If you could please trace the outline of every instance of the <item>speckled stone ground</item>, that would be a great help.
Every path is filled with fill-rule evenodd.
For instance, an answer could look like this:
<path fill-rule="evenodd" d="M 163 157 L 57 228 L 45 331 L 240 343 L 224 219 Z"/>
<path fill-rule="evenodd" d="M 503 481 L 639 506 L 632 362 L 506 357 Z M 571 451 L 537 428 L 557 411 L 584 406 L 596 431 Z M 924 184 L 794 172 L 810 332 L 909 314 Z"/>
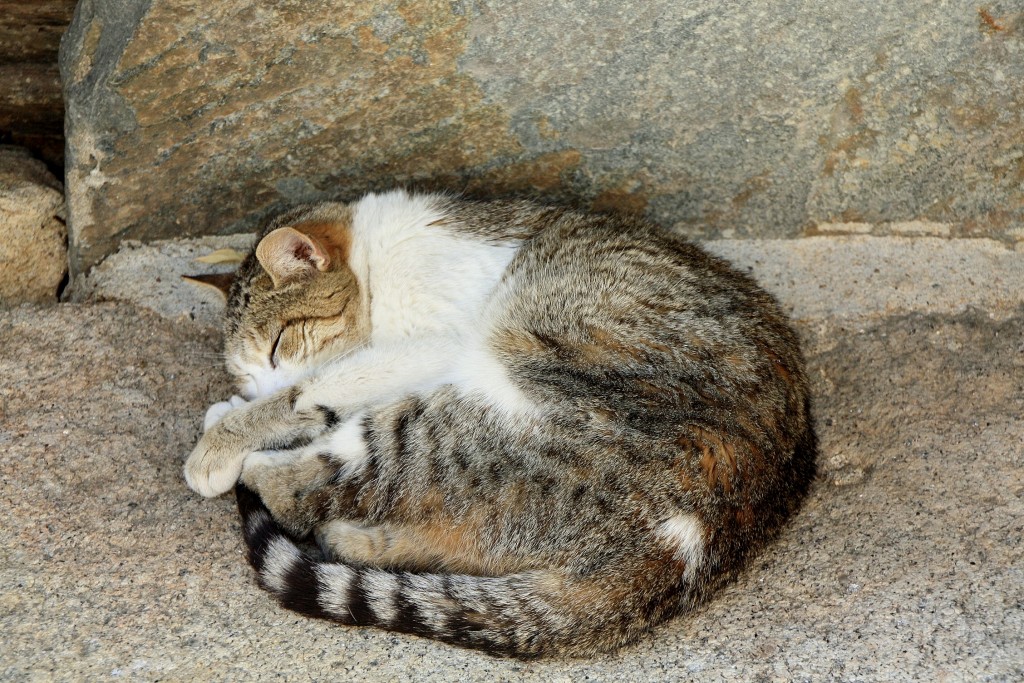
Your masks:
<path fill-rule="evenodd" d="M 185 488 L 179 469 L 198 432 L 204 407 L 229 391 L 217 361 L 217 335 L 186 317 L 167 317 L 130 302 L 83 302 L 51 308 L 24 307 L 0 313 L 0 512 L 0 680 L 439 680 L 760 681 L 1021 680 L 1024 675 L 1024 350 L 1024 307 L 1002 306 L 997 313 L 965 303 L 956 313 L 903 310 L 856 318 L 812 317 L 798 324 L 809 358 L 822 444 L 822 476 L 804 510 L 776 543 L 703 610 L 668 623 L 635 647 L 591 660 L 521 663 L 498 660 L 411 637 L 308 620 L 281 610 L 256 588 L 244 560 L 232 497 L 203 501 Z"/>

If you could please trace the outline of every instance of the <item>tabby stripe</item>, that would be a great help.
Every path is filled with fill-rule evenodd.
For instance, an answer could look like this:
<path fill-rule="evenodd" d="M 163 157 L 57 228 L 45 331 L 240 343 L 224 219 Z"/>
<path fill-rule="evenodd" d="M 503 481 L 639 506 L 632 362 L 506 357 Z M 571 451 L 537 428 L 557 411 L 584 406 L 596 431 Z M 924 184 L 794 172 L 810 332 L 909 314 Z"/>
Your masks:
<path fill-rule="evenodd" d="M 408 409 L 402 409 L 394 424 L 392 431 L 392 437 L 394 441 L 395 452 L 393 457 L 395 461 L 402 462 L 407 449 L 408 433 L 412 416 L 412 410 Z"/>
<path fill-rule="evenodd" d="M 292 566 L 286 575 L 284 589 L 277 594 L 280 604 L 286 608 L 319 618 L 327 618 L 331 616 L 322 607 L 319 601 L 319 583 L 315 565 L 307 556 L 303 555 L 300 561 Z"/>
<path fill-rule="evenodd" d="M 323 417 L 326 429 L 331 430 L 339 424 L 340 419 L 336 411 L 325 405 L 318 405 L 314 406 L 318 412 L 320 412 Z"/>
<path fill-rule="evenodd" d="M 414 590 L 407 575 L 403 574 L 398 576 L 399 585 L 395 595 L 394 605 L 395 617 L 391 626 L 394 630 L 429 637 L 436 637 L 435 630 L 431 628 L 423 621 L 417 608 L 409 597 Z"/>
<path fill-rule="evenodd" d="M 354 624 L 359 625 L 374 625 L 377 621 L 375 615 L 369 604 L 367 593 L 364 586 L 365 576 L 365 571 L 357 571 L 348 588 L 348 609 Z"/>

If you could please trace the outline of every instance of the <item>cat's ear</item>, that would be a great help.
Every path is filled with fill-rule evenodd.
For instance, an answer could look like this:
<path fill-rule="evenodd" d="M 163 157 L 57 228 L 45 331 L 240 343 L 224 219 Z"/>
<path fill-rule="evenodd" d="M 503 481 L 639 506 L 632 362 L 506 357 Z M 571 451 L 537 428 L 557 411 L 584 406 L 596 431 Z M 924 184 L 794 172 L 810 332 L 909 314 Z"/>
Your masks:
<path fill-rule="evenodd" d="M 192 282 L 201 286 L 211 288 L 217 291 L 226 301 L 231 286 L 235 279 L 235 273 L 193 275 L 181 275 L 182 279 Z"/>
<path fill-rule="evenodd" d="M 330 265 L 330 256 L 319 241 L 298 231 L 291 227 L 281 227 L 267 234 L 258 244 L 256 250 L 256 258 L 271 278 L 275 288 L 294 280 L 327 270 Z"/>

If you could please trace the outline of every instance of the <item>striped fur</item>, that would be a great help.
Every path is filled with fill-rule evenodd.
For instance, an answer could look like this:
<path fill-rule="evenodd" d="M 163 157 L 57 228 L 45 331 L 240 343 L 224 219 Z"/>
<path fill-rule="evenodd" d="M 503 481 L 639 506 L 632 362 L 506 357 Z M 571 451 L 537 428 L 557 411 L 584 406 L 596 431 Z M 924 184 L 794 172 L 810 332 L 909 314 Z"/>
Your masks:
<path fill-rule="evenodd" d="M 505 656 L 583 655 L 629 644 L 656 624 L 697 605 L 744 566 L 800 506 L 814 478 L 816 450 L 805 371 L 796 339 L 774 301 L 746 277 L 685 241 L 636 219 L 578 213 L 520 202 L 481 203 L 399 192 L 297 210 L 271 223 L 258 251 L 243 263 L 229 297 L 225 339 L 229 365 L 244 396 L 210 410 L 208 429 L 185 466 L 188 484 L 204 495 L 217 495 L 235 484 L 251 561 L 261 582 L 286 607 L 315 617 L 412 633 Z"/>
<path fill-rule="evenodd" d="M 274 519 L 256 494 L 241 483 L 235 488 L 250 563 L 257 573 L 259 585 L 274 595 L 283 607 L 311 616 L 354 626 L 370 626 L 437 639 L 449 644 L 482 650 L 490 654 L 527 659 L 559 653 L 580 653 L 614 648 L 641 635 L 649 626 L 696 599 L 678 577 L 661 581 L 663 590 L 674 595 L 670 611 L 662 601 L 634 605 L 641 613 L 641 618 L 623 613 L 624 605 L 605 598 L 579 603 L 580 592 L 604 591 L 602 580 L 578 581 L 578 586 L 560 570 L 529 570 L 497 577 L 444 573 L 405 572 L 322 560 L 300 549 Z"/>

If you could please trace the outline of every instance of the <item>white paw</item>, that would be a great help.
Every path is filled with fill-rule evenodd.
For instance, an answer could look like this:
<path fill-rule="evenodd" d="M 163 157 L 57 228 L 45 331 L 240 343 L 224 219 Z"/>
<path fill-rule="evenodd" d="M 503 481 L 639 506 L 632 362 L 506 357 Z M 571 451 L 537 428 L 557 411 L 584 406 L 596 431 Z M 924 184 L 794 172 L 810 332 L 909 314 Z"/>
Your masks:
<path fill-rule="evenodd" d="M 234 487 L 241 473 L 242 462 L 240 458 L 237 463 L 233 463 L 213 469 L 205 468 L 200 464 L 193 464 L 190 460 L 184 469 L 184 475 L 189 488 L 203 496 L 209 498 L 219 496 Z"/>
<path fill-rule="evenodd" d="M 216 424 L 230 411 L 247 403 L 242 397 L 235 395 L 228 400 L 212 404 L 207 411 L 204 420 L 204 432 L 209 430 L 212 426 Z"/>
<path fill-rule="evenodd" d="M 204 497 L 215 497 L 233 488 L 241 473 L 243 462 L 247 453 L 238 450 L 239 443 L 226 430 L 215 427 L 203 436 L 185 463 L 184 474 L 187 483 L 190 488 Z"/>

